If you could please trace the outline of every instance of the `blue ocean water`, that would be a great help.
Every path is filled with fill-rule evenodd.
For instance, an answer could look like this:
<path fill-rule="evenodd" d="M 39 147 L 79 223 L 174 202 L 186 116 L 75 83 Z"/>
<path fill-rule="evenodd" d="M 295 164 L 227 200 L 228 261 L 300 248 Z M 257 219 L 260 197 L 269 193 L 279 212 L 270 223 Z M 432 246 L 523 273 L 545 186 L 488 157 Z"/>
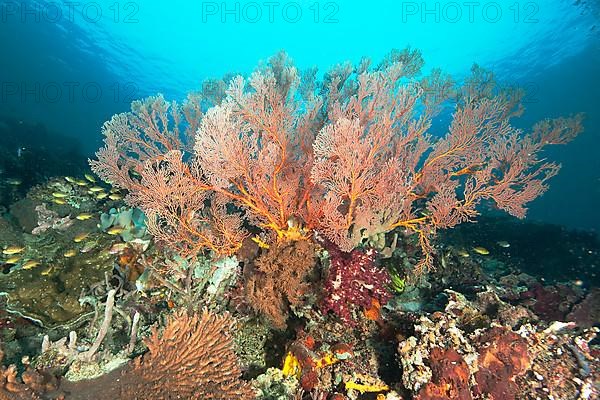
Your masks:
<path fill-rule="evenodd" d="M 376 61 L 391 49 L 409 46 L 421 50 L 429 68 L 438 67 L 460 79 L 467 74 L 473 62 L 493 71 L 501 81 L 527 88 L 526 115 L 517 124 L 527 128 L 539 119 L 586 112 L 585 132 L 569 145 L 551 151 L 552 157 L 564 164 L 561 174 L 552 181 L 550 191 L 531 205 L 529 218 L 579 229 L 600 229 L 600 177 L 600 95 L 600 77 L 599 6 L 597 1 L 485 1 L 465 2 L 443 1 L 219 1 L 123 2 L 11 1 L 1 0 L 0 5 L 0 82 L 0 117 L 41 124 L 62 140 L 76 143 L 86 155 L 91 155 L 101 144 L 100 126 L 113 114 L 127 110 L 132 100 L 159 92 L 171 99 L 182 99 L 189 90 L 198 89 L 202 80 L 229 72 L 249 73 L 258 62 L 283 49 L 292 57 L 300 68 L 318 66 L 321 71 L 346 60 L 355 62 L 365 55 Z"/>

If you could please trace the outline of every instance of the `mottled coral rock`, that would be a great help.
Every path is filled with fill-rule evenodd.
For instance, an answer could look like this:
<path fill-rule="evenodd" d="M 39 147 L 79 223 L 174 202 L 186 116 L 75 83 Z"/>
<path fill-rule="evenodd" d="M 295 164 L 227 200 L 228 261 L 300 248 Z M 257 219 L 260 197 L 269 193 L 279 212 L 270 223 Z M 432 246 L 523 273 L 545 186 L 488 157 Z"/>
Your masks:
<path fill-rule="evenodd" d="M 16 226 L 3 216 L 0 216 L 0 247 L 4 248 L 11 245 L 18 245 L 22 244 L 21 232 L 19 232 Z"/>
<path fill-rule="evenodd" d="M 461 355 L 469 367 L 469 370 L 473 370 L 477 355 L 476 350 L 465 333 L 458 327 L 456 318 L 444 313 L 433 313 L 430 318 L 423 316 L 416 322 L 414 335 L 399 343 L 398 350 L 398 360 L 402 367 L 402 382 L 406 388 L 416 393 L 433 379 L 431 353 L 437 349 L 453 349 Z"/>
<path fill-rule="evenodd" d="M 36 206 L 39 205 L 39 201 L 33 199 L 29 197 L 26 197 L 14 203 L 10 207 L 10 213 L 15 219 L 24 232 L 31 233 L 32 230 L 38 225 L 37 214 L 35 210 Z"/>
<path fill-rule="evenodd" d="M 598 398 L 598 378 L 600 370 L 600 353 L 597 347 L 597 336 L 600 331 L 597 327 L 582 330 L 574 324 L 557 322 L 547 326 L 520 322 L 518 330 L 514 331 L 512 326 L 498 326 L 498 319 L 503 320 L 502 314 L 525 309 L 503 302 L 490 290 L 479 294 L 474 302 L 469 302 L 464 296 L 448 291 L 449 301 L 444 312 L 437 312 L 415 320 L 411 336 L 399 342 L 398 359 L 402 366 L 402 382 L 417 400 L 466 399 L 472 398 L 494 400 L 537 399 L 553 399 L 570 400 Z M 464 329 L 470 325 L 458 323 L 475 308 L 486 309 L 492 320 L 491 326 L 468 333 Z"/>
<path fill-rule="evenodd" d="M 470 391 L 470 378 L 471 374 L 468 366 L 462 356 L 452 349 L 443 350 L 439 348 L 435 348 L 431 352 L 429 361 L 432 372 L 432 380 L 415 396 L 415 400 L 443 400 L 447 399 L 468 400 L 472 399 Z"/>
<path fill-rule="evenodd" d="M 17 375 L 17 369 L 15 365 L 11 365 L 7 367 L 1 365 L 5 353 L 0 349 L 0 400 L 40 400 L 43 398 L 37 393 L 42 393 L 47 391 L 56 389 L 57 383 L 55 378 L 47 374 L 43 374 L 31 369 L 27 369 L 23 374 L 20 380 Z"/>
<path fill-rule="evenodd" d="M 477 383 L 477 391 L 487 395 L 494 400 L 506 400 L 515 399 L 518 388 L 515 382 L 516 377 L 526 372 L 530 366 L 531 361 L 528 352 L 528 342 L 516 333 L 506 328 L 494 327 L 480 338 L 480 342 L 486 344 L 479 351 L 478 365 L 479 369 L 475 375 Z"/>
<path fill-rule="evenodd" d="M 521 293 L 522 299 L 532 299 L 533 303 L 530 306 L 531 310 L 539 317 L 548 322 L 564 320 L 575 302 L 579 300 L 580 295 L 574 291 L 571 287 L 564 285 L 543 286 L 538 284 L 528 291 Z"/>
<path fill-rule="evenodd" d="M 528 374 L 519 376 L 516 381 L 519 388 L 517 398 L 522 399 L 551 398 L 565 400 L 598 399 L 600 388 L 598 380 L 600 376 L 600 355 L 594 343 L 600 330 L 596 328 L 589 329 L 582 332 L 569 325 L 558 325 L 552 326 L 540 332 L 536 332 L 534 326 L 526 325 L 521 328 L 519 333 L 528 339 L 531 361 L 531 370 Z"/>
<path fill-rule="evenodd" d="M 576 305 L 567 317 L 567 320 L 576 322 L 578 326 L 585 328 L 592 327 L 600 321 L 600 288 L 593 288 L 587 295 L 582 302 Z"/>

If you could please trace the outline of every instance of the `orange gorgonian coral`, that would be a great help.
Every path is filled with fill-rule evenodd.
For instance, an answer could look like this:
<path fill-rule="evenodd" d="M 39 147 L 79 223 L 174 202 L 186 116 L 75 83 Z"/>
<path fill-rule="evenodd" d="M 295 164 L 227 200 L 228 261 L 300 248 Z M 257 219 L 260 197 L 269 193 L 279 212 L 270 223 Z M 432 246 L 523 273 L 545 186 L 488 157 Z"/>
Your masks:
<path fill-rule="evenodd" d="M 522 113 L 522 92 L 498 90 L 492 75 L 475 66 L 472 77 L 460 86 L 438 70 L 419 78 L 423 61 L 418 51 L 394 51 L 374 68 L 365 59 L 357 66 L 345 64 L 330 71 L 319 81 L 314 70 L 300 74 L 283 52 L 247 78 L 239 76 L 210 87 L 229 87 L 222 95 L 198 94 L 190 97 L 182 106 L 167 103 L 161 96 L 134 103 L 131 112 L 115 116 L 103 126 L 106 146 L 97 153 L 98 159 L 90 162 L 94 171 L 104 179 L 130 191 L 127 201 L 143 209 L 149 216 L 149 231 L 160 241 L 188 257 L 206 249 L 218 254 L 231 254 L 239 249 L 250 225 L 261 231 L 261 242 L 303 240 L 317 230 L 344 251 L 349 251 L 369 239 L 398 228 L 417 234 L 423 255 L 416 272 L 432 268 L 432 238 L 436 230 L 475 220 L 481 202 L 489 202 L 515 216 L 524 217 L 527 204 L 542 194 L 560 167 L 539 156 L 545 145 L 567 143 L 582 130 L 582 116 L 542 121 L 529 134 L 512 126 L 512 119 Z M 433 120 L 446 106 L 455 108 L 446 134 L 437 139 L 431 134 Z"/>
<path fill-rule="evenodd" d="M 205 310 L 201 313 L 190 316 L 183 312 L 177 314 L 169 320 L 162 334 L 155 328 L 150 337 L 145 342 L 149 349 L 149 353 L 134 361 L 134 365 L 124 376 L 124 381 L 131 384 L 124 388 L 124 393 L 134 393 L 140 397 L 143 390 L 146 399 L 179 398 L 209 400 L 249 400 L 255 397 L 254 389 L 240 379 L 241 371 L 237 363 L 237 358 L 233 350 L 233 340 L 230 335 L 233 328 L 233 319 L 226 315 L 217 315 Z M 137 379 L 130 379 L 131 375 Z"/>

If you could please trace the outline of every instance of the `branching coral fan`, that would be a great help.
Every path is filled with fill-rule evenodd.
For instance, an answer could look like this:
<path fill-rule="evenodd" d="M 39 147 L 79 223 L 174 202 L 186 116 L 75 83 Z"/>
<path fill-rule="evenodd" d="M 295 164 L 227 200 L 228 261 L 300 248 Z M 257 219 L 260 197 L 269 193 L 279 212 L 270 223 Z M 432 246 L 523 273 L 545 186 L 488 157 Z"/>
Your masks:
<path fill-rule="evenodd" d="M 423 254 L 416 273 L 432 268 L 432 238 L 438 228 L 449 228 L 466 221 L 473 221 L 482 202 L 489 202 L 515 216 L 524 217 L 527 204 L 547 190 L 547 182 L 560 167 L 539 157 L 545 145 L 567 143 L 581 131 L 582 116 L 541 121 L 528 134 L 513 126 L 510 121 L 521 113 L 522 92 L 497 90 L 492 75 L 475 66 L 472 77 L 460 86 L 436 69 L 427 77 L 419 77 L 423 61 L 417 50 L 394 51 L 374 68 L 364 59 L 357 67 L 346 63 L 329 71 L 322 80 L 316 80 L 316 69 L 300 74 L 284 54 L 279 54 L 247 78 L 239 76 L 211 87 L 229 86 L 225 93 L 206 92 L 189 96 L 182 106 L 167 102 L 160 96 L 133 103 L 131 112 L 116 115 L 104 125 L 105 145 L 97 154 L 97 160 L 90 162 L 94 171 L 104 179 L 129 191 L 128 202 L 143 209 L 149 217 L 149 231 L 160 241 L 188 257 L 208 249 L 217 254 L 231 254 L 239 249 L 250 225 L 261 230 L 261 240 L 268 243 L 307 239 L 316 230 L 345 251 L 350 251 L 369 238 L 401 227 L 417 235 Z M 447 106 L 455 107 L 447 134 L 436 140 L 431 133 L 432 121 Z"/>
<path fill-rule="evenodd" d="M 206 311 L 199 315 L 189 316 L 182 312 L 171 319 L 161 335 L 155 328 L 150 338 L 145 341 L 150 352 L 142 358 L 137 359 L 129 374 L 138 377 L 140 384 L 131 386 L 131 393 L 139 396 L 142 389 L 147 393 L 144 398 L 172 398 L 228 400 L 236 399 L 245 400 L 254 398 L 254 393 L 250 386 L 240 379 L 241 371 L 237 363 L 237 359 L 233 351 L 233 340 L 230 333 L 233 328 L 233 320 L 226 315 L 216 315 Z"/>

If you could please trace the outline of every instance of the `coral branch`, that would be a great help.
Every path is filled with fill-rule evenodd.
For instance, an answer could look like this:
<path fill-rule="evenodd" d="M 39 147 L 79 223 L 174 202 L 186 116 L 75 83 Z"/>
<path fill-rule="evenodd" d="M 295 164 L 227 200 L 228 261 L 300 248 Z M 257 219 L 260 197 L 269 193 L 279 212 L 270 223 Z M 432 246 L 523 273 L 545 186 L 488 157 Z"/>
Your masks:
<path fill-rule="evenodd" d="M 90 361 L 99 348 L 103 341 L 110 328 L 112 318 L 114 303 L 114 299 L 116 292 L 113 288 L 108 293 L 105 308 L 105 312 L 104 319 L 96 338 L 93 344 L 87 352 L 82 356 L 85 361 Z"/>

